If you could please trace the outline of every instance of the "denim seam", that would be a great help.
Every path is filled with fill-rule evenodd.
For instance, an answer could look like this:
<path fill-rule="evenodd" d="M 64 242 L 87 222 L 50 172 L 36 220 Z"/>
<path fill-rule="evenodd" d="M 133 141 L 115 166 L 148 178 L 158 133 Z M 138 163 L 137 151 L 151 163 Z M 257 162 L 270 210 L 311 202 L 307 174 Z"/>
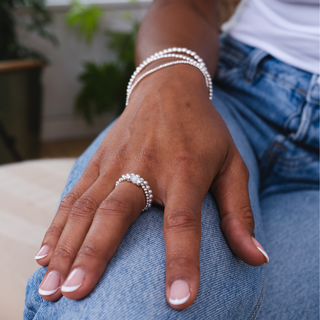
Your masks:
<path fill-rule="evenodd" d="M 269 157 L 267 157 L 266 160 L 270 163 L 272 163 L 280 165 L 281 167 L 291 169 L 295 169 L 303 167 L 311 163 L 317 159 L 311 159 L 307 162 L 297 165 L 293 165 L 282 163 L 278 161 L 275 159 L 273 159 Z"/>
<path fill-rule="evenodd" d="M 256 311 L 254 315 L 253 316 L 252 320 L 256 319 L 258 315 L 262 305 L 264 298 L 264 293 L 265 287 L 264 285 L 262 289 L 263 291 L 260 296 L 255 309 L 256 309 Z"/>
<path fill-rule="evenodd" d="M 272 151 L 273 147 L 268 151 L 267 156 L 269 156 L 279 159 L 289 162 L 291 162 L 300 161 L 310 157 L 309 155 L 306 155 L 299 158 L 289 159 L 286 158 L 281 156 L 276 153 Z"/>
<path fill-rule="evenodd" d="M 291 168 L 289 169 L 299 168 L 307 165 L 317 160 L 316 158 L 309 155 L 306 155 L 299 158 L 292 159 L 288 159 L 281 156 L 274 152 L 275 147 L 280 148 L 281 148 L 285 151 L 287 151 L 285 147 L 280 144 L 284 142 L 284 141 L 288 139 L 288 137 L 281 135 L 283 138 L 280 142 L 275 140 L 280 135 L 276 135 L 272 140 L 271 144 L 270 145 L 266 150 L 266 151 L 261 159 L 261 168 L 267 166 L 267 163 L 272 163 L 277 164 L 285 168 Z M 302 163 L 295 165 L 289 163 L 291 162 L 298 162 L 303 160 L 307 160 L 303 163 Z M 284 163 L 278 161 L 278 159 L 283 161 L 287 163 Z"/>
<path fill-rule="evenodd" d="M 265 284 L 265 268 L 264 266 L 263 275 L 263 283 L 260 294 L 259 298 L 250 315 L 248 319 L 248 320 L 252 320 L 256 319 L 257 316 L 260 310 L 264 296 Z"/>
<path fill-rule="evenodd" d="M 291 89 L 295 90 L 296 91 L 305 97 L 307 96 L 307 92 L 306 92 L 303 90 L 282 79 L 262 69 L 260 69 L 260 72 L 264 74 L 264 75 L 277 81 L 282 83 Z"/>

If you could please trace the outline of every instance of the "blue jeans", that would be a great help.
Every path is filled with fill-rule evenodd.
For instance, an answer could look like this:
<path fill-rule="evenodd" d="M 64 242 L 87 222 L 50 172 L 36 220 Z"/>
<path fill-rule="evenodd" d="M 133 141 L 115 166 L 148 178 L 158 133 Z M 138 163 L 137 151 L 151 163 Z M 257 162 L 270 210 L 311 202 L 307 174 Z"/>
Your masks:
<path fill-rule="evenodd" d="M 186 310 L 178 311 L 170 308 L 166 303 L 165 290 L 165 247 L 162 233 L 163 213 L 161 208 L 154 206 L 148 212 L 141 215 L 128 231 L 115 255 L 107 267 L 98 285 L 88 297 L 77 302 L 63 298 L 56 302 L 45 301 L 38 294 L 38 287 L 47 268 L 41 268 L 32 275 L 27 284 L 24 319 L 223 319 L 288 319 L 292 320 L 319 319 L 319 222 L 318 211 L 319 197 L 318 190 L 319 168 L 318 146 L 319 140 L 319 90 L 318 77 L 280 62 L 263 51 L 243 44 L 227 36 L 221 36 L 221 56 L 213 87 L 214 97 L 212 103 L 224 119 L 250 172 L 249 191 L 256 223 L 255 234 L 270 256 L 270 264 L 259 267 L 252 267 L 244 263 L 232 254 L 220 229 L 218 209 L 211 195 L 207 195 L 202 206 L 202 235 L 200 259 L 201 276 L 199 293 L 194 304 Z M 75 163 L 63 194 L 69 192 L 79 178 L 107 132 L 108 127 Z"/>

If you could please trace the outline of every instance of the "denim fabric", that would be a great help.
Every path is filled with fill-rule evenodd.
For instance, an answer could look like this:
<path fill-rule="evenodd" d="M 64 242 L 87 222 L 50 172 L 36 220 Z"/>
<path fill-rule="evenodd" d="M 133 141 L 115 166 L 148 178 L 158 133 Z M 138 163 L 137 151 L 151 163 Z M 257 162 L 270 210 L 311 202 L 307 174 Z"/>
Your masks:
<path fill-rule="evenodd" d="M 165 298 L 165 249 L 162 232 L 163 214 L 162 208 L 155 206 L 141 215 L 128 231 L 115 255 L 107 267 L 100 282 L 90 295 L 81 301 L 74 301 L 63 298 L 56 302 L 47 302 L 39 296 L 37 290 L 46 269 L 41 267 L 27 282 L 24 319 L 203 319 L 315 319 L 319 318 L 319 270 L 318 191 L 319 163 L 318 154 L 319 132 L 319 91 L 318 76 L 296 69 L 277 60 L 260 50 L 245 45 L 227 36 L 221 36 L 221 56 L 213 87 L 214 93 L 213 104 L 225 120 L 236 144 L 250 172 L 249 191 L 256 223 L 255 234 L 270 255 L 270 264 L 259 267 L 248 266 L 231 253 L 219 226 L 219 214 L 213 199 L 209 193 L 202 204 L 202 235 L 200 259 L 201 276 L 199 292 L 195 303 L 186 310 L 179 311 L 169 308 Z M 63 195 L 70 191 L 81 175 L 108 130 L 108 127 L 75 163 Z"/>

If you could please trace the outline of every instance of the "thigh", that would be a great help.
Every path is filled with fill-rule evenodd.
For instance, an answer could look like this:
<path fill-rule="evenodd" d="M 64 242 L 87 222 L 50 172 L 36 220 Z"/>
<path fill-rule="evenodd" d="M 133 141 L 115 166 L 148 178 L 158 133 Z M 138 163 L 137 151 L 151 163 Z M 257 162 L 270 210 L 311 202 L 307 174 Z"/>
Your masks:
<path fill-rule="evenodd" d="M 266 239 L 266 249 L 270 257 L 270 262 L 266 267 L 266 285 L 265 297 L 258 318 L 264 320 L 273 319 L 307 320 L 319 318 L 319 194 L 318 190 L 301 188 L 300 190 L 271 193 L 261 199 L 261 207 Z"/>
<path fill-rule="evenodd" d="M 162 232 L 163 216 L 163 208 L 154 206 L 147 212 L 141 215 L 128 231 L 115 255 L 108 265 L 100 282 L 91 294 L 81 301 L 74 301 L 63 298 L 54 303 L 43 300 L 38 294 L 37 289 L 45 272 L 45 268 L 39 269 L 29 280 L 27 286 L 26 306 L 24 315 L 25 319 L 169 319 L 254 319 L 260 307 L 263 292 L 264 280 L 264 266 L 256 268 L 245 264 L 231 253 L 220 229 L 220 221 L 217 206 L 209 193 L 202 204 L 202 236 L 200 258 L 201 277 L 199 293 L 194 304 L 186 310 L 181 311 L 173 310 L 167 305 L 165 295 L 165 249 Z M 221 91 L 217 88 L 215 92 L 214 104 L 225 120 L 243 157 L 249 168 L 251 176 L 249 186 L 251 200 L 256 221 L 256 235 L 259 241 L 264 245 L 258 198 L 258 167 L 249 143 L 238 124 L 228 111 L 232 106 L 232 101 Z M 90 159 L 97 149 L 107 130 L 97 138 L 93 144 L 77 161 L 70 175 L 64 194 L 70 191 L 83 172 Z"/>

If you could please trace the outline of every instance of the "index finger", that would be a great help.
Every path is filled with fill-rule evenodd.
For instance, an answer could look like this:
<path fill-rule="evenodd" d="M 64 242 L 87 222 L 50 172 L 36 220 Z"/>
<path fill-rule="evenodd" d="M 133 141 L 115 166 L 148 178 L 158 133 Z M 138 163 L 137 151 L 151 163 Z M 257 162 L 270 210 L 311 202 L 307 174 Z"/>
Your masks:
<path fill-rule="evenodd" d="M 102 202 L 97 211 L 89 231 L 82 245 L 72 266 L 68 277 L 61 288 L 62 294 L 70 299 L 80 299 L 88 295 L 95 287 L 102 275 L 108 263 L 116 251 L 123 237 L 132 223 L 136 220 L 144 206 L 144 195 L 142 190 L 133 184 L 128 182 L 123 182 Z"/>
<path fill-rule="evenodd" d="M 46 232 L 39 251 L 36 255 L 35 258 L 38 264 L 42 266 L 47 266 L 49 263 L 56 246 L 62 233 L 67 221 L 70 212 L 72 208 L 75 203 L 95 182 L 99 176 L 99 172 L 96 167 L 89 165 L 79 180 L 69 193 L 63 198 L 60 204 L 56 214 L 50 226 Z"/>

